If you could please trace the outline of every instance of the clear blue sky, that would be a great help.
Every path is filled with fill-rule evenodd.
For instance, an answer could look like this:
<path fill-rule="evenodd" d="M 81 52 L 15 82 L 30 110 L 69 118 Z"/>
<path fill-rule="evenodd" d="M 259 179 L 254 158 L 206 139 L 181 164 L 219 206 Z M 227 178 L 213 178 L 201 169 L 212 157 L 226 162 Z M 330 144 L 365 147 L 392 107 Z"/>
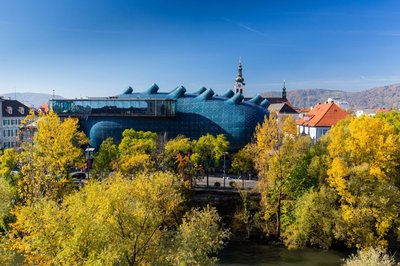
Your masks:
<path fill-rule="evenodd" d="M 204 85 L 220 93 L 233 86 L 238 60 L 242 58 L 247 95 L 273 90 L 280 90 L 283 78 L 287 80 L 287 90 L 313 88 L 359 90 L 400 82 L 400 1 L 340 1 L 244 1 L 206 0 L 196 1 L 108 0 L 0 0 L 0 93 L 13 92 L 38 92 L 51 93 L 54 88 L 56 93 L 67 97 L 106 96 L 118 94 L 130 85 L 137 91 L 144 90 L 154 82 L 158 84 L 162 91 L 168 91 L 179 85 L 183 85 L 191 92 Z"/>

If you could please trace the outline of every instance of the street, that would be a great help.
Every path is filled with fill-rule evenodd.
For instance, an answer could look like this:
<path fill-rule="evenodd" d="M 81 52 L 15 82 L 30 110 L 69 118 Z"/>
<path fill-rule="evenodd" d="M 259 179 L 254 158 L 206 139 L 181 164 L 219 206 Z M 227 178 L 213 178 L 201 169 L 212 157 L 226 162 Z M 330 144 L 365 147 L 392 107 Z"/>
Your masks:
<path fill-rule="evenodd" d="M 235 182 L 238 188 L 242 188 L 244 184 L 244 188 L 250 189 L 255 187 L 257 183 L 257 181 L 253 180 L 245 180 L 233 178 L 228 178 L 230 179 L 225 179 L 225 186 L 226 188 L 230 188 L 232 187 L 228 184 L 232 181 L 233 181 Z M 209 186 L 212 187 L 216 187 L 215 184 L 216 182 L 220 183 L 220 188 L 224 188 L 224 180 L 222 177 L 210 176 L 209 179 Z M 198 186 L 205 186 L 207 185 L 207 181 L 206 177 L 203 177 L 203 178 L 197 181 L 196 184 Z"/>

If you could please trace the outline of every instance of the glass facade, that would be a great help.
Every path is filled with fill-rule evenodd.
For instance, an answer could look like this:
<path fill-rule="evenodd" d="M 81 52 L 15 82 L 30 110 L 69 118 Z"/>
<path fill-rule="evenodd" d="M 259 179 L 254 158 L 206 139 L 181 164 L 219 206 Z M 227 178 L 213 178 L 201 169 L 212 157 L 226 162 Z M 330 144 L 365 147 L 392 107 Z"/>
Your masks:
<path fill-rule="evenodd" d="M 55 99 L 50 101 L 50 105 L 53 111 L 60 115 L 81 116 L 81 115 L 102 116 L 148 116 L 152 117 L 163 116 L 175 116 L 175 100 L 167 99 L 95 99 L 67 100 Z"/>
<path fill-rule="evenodd" d="M 60 116 L 71 116 L 80 117 L 80 127 L 90 139 L 91 146 L 98 148 L 103 140 L 112 136 L 116 142 L 120 141 L 124 130 L 130 128 L 137 130 L 150 131 L 162 134 L 166 134 L 169 139 L 181 134 L 194 140 L 208 133 L 215 135 L 224 133 L 230 143 L 230 149 L 239 149 L 248 143 L 253 136 L 255 128 L 269 113 L 266 108 L 250 101 L 238 102 L 228 101 L 233 97 L 215 96 L 204 97 L 200 94 L 185 94 L 185 88 L 179 88 L 179 92 L 146 94 L 147 93 L 138 93 L 112 97 L 105 99 L 66 100 L 62 99 L 50 100 L 50 106 Z"/>

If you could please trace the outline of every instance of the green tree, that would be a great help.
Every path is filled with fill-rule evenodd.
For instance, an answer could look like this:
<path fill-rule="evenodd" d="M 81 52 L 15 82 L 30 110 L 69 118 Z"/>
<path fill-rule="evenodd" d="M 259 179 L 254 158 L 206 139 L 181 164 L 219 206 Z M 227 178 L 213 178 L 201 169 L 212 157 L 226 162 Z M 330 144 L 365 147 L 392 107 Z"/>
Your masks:
<path fill-rule="evenodd" d="M 326 249 L 330 247 L 335 238 L 334 232 L 336 223 L 340 220 L 337 208 L 337 195 L 332 189 L 325 187 L 321 187 L 320 191 L 315 191 L 311 190 L 303 195 L 296 203 L 294 214 L 295 221 L 291 224 L 290 224 L 284 234 L 284 242 L 287 247 L 291 249 L 303 248 L 308 245 L 316 246 Z"/>
<path fill-rule="evenodd" d="M 195 208 L 185 214 L 182 222 L 179 226 L 177 231 L 172 231 L 169 236 L 165 237 L 163 242 L 162 249 L 166 251 L 161 253 L 161 255 L 156 261 L 155 265 L 213 265 L 217 260 L 217 258 L 213 256 L 220 250 L 229 236 L 229 231 L 222 229 L 219 225 L 221 220 L 215 208 L 214 209 L 208 206 L 201 210 Z"/>
<path fill-rule="evenodd" d="M 241 204 L 237 206 L 237 208 L 233 216 L 232 228 L 237 236 L 245 231 L 245 239 L 249 239 L 254 228 L 258 228 L 260 223 L 260 212 L 259 203 L 255 201 L 250 198 L 250 191 L 243 189 L 239 190 L 238 188 L 238 192 L 241 200 Z"/>
<path fill-rule="evenodd" d="M 190 153 L 193 148 L 192 141 L 191 143 L 190 139 L 185 137 L 181 135 L 177 136 L 177 137 L 170 140 L 166 143 L 164 147 L 164 151 L 162 154 L 162 163 L 163 169 L 165 169 L 173 171 L 177 171 L 179 167 L 178 168 L 179 162 L 178 155 L 183 156 L 189 155 L 190 158 Z"/>
<path fill-rule="evenodd" d="M 18 154 L 15 150 L 10 148 L 11 149 L 5 149 L 2 155 L 0 150 L 0 178 L 2 178 L 6 180 L 11 184 L 15 185 L 16 181 L 16 173 L 12 172 L 17 168 L 18 162 Z"/>
<path fill-rule="evenodd" d="M 119 153 L 118 148 L 114 143 L 113 138 L 106 138 L 108 139 L 104 140 L 100 146 L 99 150 L 94 157 L 93 164 L 93 175 L 99 178 L 103 178 L 107 176 L 113 169 L 113 164 L 115 164 L 117 159 L 118 159 Z"/>
<path fill-rule="evenodd" d="M 123 137 L 118 147 L 120 156 L 119 157 L 117 165 L 119 171 L 125 175 L 131 175 L 144 170 L 150 170 L 154 168 L 154 159 L 155 153 L 157 146 L 157 134 L 149 131 L 136 131 L 133 129 L 126 129 L 122 135 Z"/>
<path fill-rule="evenodd" d="M 225 135 L 221 134 L 216 136 L 216 137 L 210 134 L 201 137 L 196 141 L 195 139 L 193 142 L 193 148 L 194 152 L 191 157 L 191 161 L 195 163 L 196 165 L 200 166 L 206 175 L 207 181 L 207 187 L 209 184 L 209 175 L 213 166 L 219 165 L 219 160 L 227 150 L 229 146 L 229 142 L 226 140 Z"/>
<path fill-rule="evenodd" d="M 0 177 L 0 231 L 4 232 L 8 231 L 8 225 L 9 223 L 12 219 L 10 212 L 13 206 L 15 205 L 16 201 L 16 188 L 9 183 L 6 179 Z"/>
<path fill-rule="evenodd" d="M 176 214 L 183 199 L 179 192 L 180 184 L 173 175 L 168 173 L 156 172 L 138 175 L 135 179 L 129 179 L 118 176 L 101 181 L 92 181 L 82 189 L 65 197 L 61 204 L 48 199 L 42 199 L 29 206 L 24 206 L 16 210 L 16 221 L 13 226 L 15 231 L 12 248 L 24 254 L 28 264 L 51 265 L 153 265 L 157 264 L 170 265 L 205 265 L 215 260 L 209 256 L 219 250 L 227 236 L 227 232 L 219 228 L 218 223 L 220 219 L 214 209 L 194 210 L 186 215 L 180 224 L 176 218 Z"/>
<path fill-rule="evenodd" d="M 253 155 L 251 145 L 248 144 L 241 149 L 235 154 L 234 153 L 231 168 L 231 170 L 236 173 L 245 174 L 250 174 L 254 172 L 255 171 L 254 166 Z"/>
<path fill-rule="evenodd" d="M 290 116 L 279 119 L 274 113 L 271 113 L 268 119 L 267 117 L 262 124 L 257 126 L 255 134 L 255 141 L 252 145 L 255 165 L 260 179 L 259 186 L 262 197 L 261 203 L 264 210 L 264 217 L 266 221 L 266 228 L 267 234 L 273 234 L 280 239 L 282 216 L 282 212 L 286 209 L 288 204 L 293 204 L 293 202 L 289 202 L 288 196 L 288 182 L 289 178 L 296 168 L 297 164 L 303 160 L 307 155 L 311 143 L 309 138 L 297 135 L 296 125 L 294 121 Z"/>
<path fill-rule="evenodd" d="M 400 134 L 400 113 L 399 111 L 391 110 L 390 112 L 386 113 L 380 112 L 382 113 L 377 113 L 376 118 L 380 119 L 392 125 L 393 125 L 394 129 L 396 134 Z"/>

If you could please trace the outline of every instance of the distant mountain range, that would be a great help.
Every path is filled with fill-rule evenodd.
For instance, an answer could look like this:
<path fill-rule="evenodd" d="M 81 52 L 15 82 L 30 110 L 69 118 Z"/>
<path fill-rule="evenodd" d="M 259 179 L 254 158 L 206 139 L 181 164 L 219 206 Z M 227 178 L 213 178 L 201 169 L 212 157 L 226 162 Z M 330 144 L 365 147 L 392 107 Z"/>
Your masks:
<path fill-rule="evenodd" d="M 291 103 L 296 107 L 310 107 L 320 103 L 324 102 L 329 98 L 336 97 L 340 97 L 342 101 L 348 101 L 352 109 L 374 109 L 379 108 L 400 109 L 400 84 L 393 84 L 385 86 L 378 87 L 363 91 L 355 92 L 349 92 L 337 90 L 317 89 L 293 90 L 287 90 L 287 96 Z M 29 107 L 39 107 L 43 104 L 48 102 L 53 96 L 51 94 L 37 93 L 30 93 L 12 93 L 0 94 L 5 98 L 17 99 Z M 268 92 L 262 93 L 262 96 L 275 97 L 280 97 L 282 92 L 274 91 L 272 92 Z M 55 98 L 65 98 L 56 94 Z"/>
<path fill-rule="evenodd" d="M 49 94 L 39 93 L 28 93 L 30 92 L 21 93 L 17 92 L 19 93 L 10 93 L 0 94 L 0 96 L 2 96 L 6 99 L 11 98 L 9 99 L 15 100 L 15 99 L 23 103 L 27 106 L 29 107 L 33 107 L 37 108 L 46 103 L 48 103 L 49 99 L 53 98 L 53 95 Z M 56 95 L 54 96 L 57 98 L 63 98 L 62 96 Z"/>
<path fill-rule="evenodd" d="M 348 92 L 337 90 L 316 89 L 296 90 L 291 90 L 287 91 L 287 97 L 295 107 L 310 107 L 322 102 L 324 102 L 329 98 L 336 97 L 340 97 L 342 101 L 348 101 L 352 109 L 370 109 L 383 108 L 396 109 L 400 108 L 400 84 L 393 84 L 385 86 L 378 87 L 363 91 L 357 92 Z M 262 94 L 262 96 L 273 97 L 280 97 L 282 92 L 266 92 Z"/>

